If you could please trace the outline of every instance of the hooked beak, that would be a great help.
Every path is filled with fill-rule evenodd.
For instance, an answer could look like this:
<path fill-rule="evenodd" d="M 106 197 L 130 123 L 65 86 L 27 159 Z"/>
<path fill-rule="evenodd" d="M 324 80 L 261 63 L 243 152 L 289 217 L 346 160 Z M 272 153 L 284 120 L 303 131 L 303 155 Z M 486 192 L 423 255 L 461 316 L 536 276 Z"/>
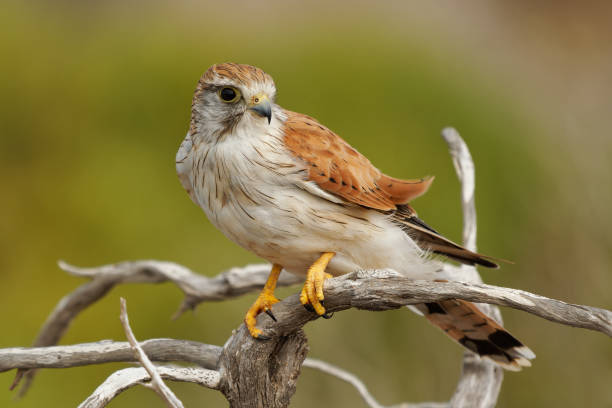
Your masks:
<path fill-rule="evenodd" d="M 268 123 L 270 124 L 272 116 L 272 106 L 266 94 L 260 94 L 255 96 L 251 99 L 251 103 L 248 105 L 248 109 L 253 111 L 259 115 L 268 119 Z"/>

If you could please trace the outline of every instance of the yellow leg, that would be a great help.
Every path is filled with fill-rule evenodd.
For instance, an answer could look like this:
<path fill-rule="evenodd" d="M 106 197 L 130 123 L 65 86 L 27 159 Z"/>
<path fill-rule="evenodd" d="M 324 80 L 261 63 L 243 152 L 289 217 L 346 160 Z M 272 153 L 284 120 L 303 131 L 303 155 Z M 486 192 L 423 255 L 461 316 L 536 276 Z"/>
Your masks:
<path fill-rule="evenodd" d="M 335 254 L 334 252 L 324 252 L 311 266 L 308 271 L 306 279 L 300 296 L 300 300 L 303 305 L 311 305 L 318 315 L 325 315 L 325 309 L 321 303 L 324 299 L 323 288 L 323 284 L 325 280 L 333 276 L 325 272 L 326 267 Z"/>
<path fill-rule="evenodd" d="M 258 338 L 262 332 L 256 328 L 256 317 L 262 312 L 268 312 L 273 304 L 274 304 L 280 301 L 274 296 L 274 292 L 279 275 L 282 270 L 282 265 L 274 264 L 266 283 L 259 296 L 247 312 L 245 318 L 245 324 L 250 333 L 254 338 Z"/>

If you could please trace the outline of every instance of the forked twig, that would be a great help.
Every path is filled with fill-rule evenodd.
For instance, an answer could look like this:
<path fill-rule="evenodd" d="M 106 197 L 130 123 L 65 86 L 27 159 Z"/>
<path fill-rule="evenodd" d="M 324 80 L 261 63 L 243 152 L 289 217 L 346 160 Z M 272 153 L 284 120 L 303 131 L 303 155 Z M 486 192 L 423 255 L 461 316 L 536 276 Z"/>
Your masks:
<path fill-rule="evenodd" d="M 127 389 L 136 386 L 144 384 L 151 379 L 149 373 L 142 367 L 133 367 L 120 370 L 113 373 L 86 399 L 77 408 L 102 408 L 109 404 L 114 398 Z M 219 384 L 221 377 L 217 371 L 196 367 L 155 366 L 162 379 L 180 382 L 187 382 L 197 384 L 204 387 L 212 389 L 218 389 Z"/>
<path fill-rule="evenodd" d="M 338 367 L 323 361 L 317 359 L 307 358 L 303 364 L 304 367 L 313 368 L 342 380 L 352 385 L 358 392 L 366 404 L 371 408 L 448 408 L 448 403 L 427 402 L 418 404 L 404 403 L 398 405 L 388 406 L 381 405 L 371 394 L 364 383 L 355 375 Z"/>
<path fill-rule="evenodd" d="M 470 352 L 464 352 L 461 377 L 451 400 L 451 406 L 482 408 L 494 407 L 496 403 L 503 379 L 504 374 L 502 369 L 491 362 L 480 358 Z M 455 128 L 448 127 L 442 130 L 442 135 L 448 146 L 455 170 L 461 186 L 461 202 L 463 217 L 463 223 L 462 244 L 468 249 L 477 252 L 477 220 L 475 202 L 475 169 L 472 157 L 467 145 Z M 458 280 L 467 282 L 482 283 L 482 280 L 475 266 L 461 265 Z M 481 305 L 482 309 L 499 323 L 503 322 L 500 310 L 495 305 Z"/>
<path fill-rule="evenodd" d="M 131 346 L 139 361 L 149 375 L 151 382 L 151 386 L 156 392 L 166 403 L 171 408 L 184 408 L 183 404 L 167 386 L 161 378 L 156 368 L 138 343 L 131 329 L 127 312 L 126 302 L 124 298 L 120 298 L 120 305 L 121 311 L 120 316 L 120 320 L 124 329 L 127 339 Z"/>

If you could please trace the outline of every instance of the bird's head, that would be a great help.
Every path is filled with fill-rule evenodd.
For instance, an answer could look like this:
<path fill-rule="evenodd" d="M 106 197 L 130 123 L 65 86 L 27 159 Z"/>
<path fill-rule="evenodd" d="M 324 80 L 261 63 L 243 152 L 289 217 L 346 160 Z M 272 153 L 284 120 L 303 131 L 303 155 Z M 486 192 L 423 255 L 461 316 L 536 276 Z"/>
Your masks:
<path fill-rule="evenodd" d="M 260 69 L 252 66 L 232 63 L 212 65 L 202 76 L 195 91 L 192 103 L 192 112 L 190 133 L 214 140 L 231 131 L 241 124 L 252 126 L 268 126 L 273 119 L 275 107 L 274 103 L 276 90 L 274 83 L 271 77 Z"/>

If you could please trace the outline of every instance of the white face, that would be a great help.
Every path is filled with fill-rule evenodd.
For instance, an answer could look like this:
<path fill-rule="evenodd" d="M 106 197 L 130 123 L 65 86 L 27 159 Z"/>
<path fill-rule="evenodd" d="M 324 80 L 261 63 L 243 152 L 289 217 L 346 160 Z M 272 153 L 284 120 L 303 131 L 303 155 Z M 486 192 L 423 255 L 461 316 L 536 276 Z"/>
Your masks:
<path fill-rule="evenodd" d="M 246 83 L 226 77 L 216 76 L 213 80 L 202 84 L 202 91 L 196 94 L 193 102 L 192 119 L 195 123 L 197 132 L 209 142 L 213 142 L 240 125 L 259 126 L 268 125 L 274 113 L 273 107 L 276 91 L 273 81 L 252 81 Z"/>

